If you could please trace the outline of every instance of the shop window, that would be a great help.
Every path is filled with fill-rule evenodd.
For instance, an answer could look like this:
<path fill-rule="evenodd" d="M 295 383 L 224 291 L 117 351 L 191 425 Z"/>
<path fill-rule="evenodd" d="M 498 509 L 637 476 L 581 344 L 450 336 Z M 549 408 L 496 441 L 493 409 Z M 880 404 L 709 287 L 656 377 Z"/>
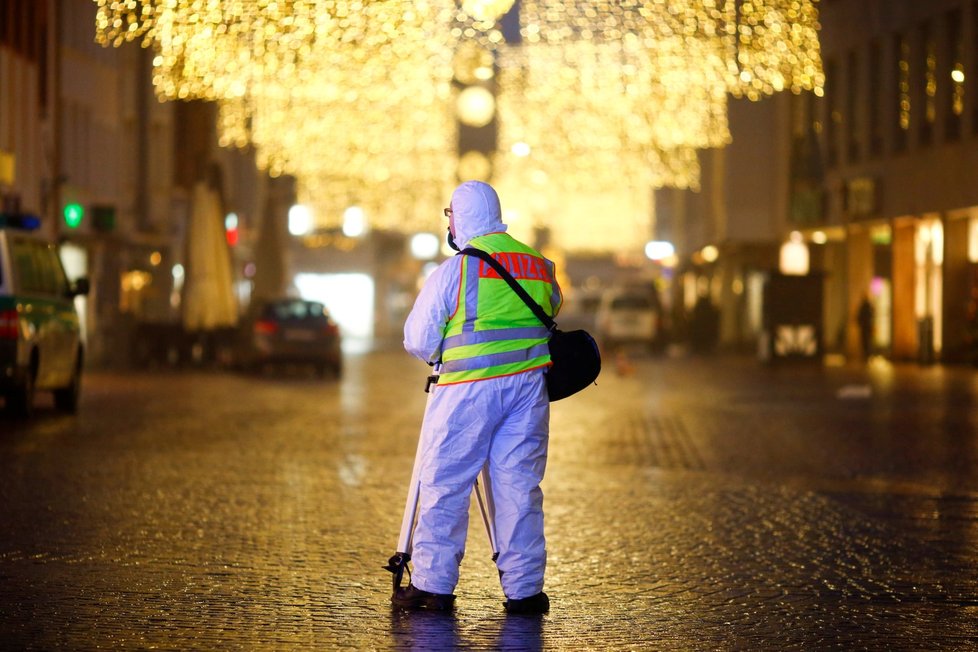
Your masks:
<path fill-rule="evenodd" d="M 943 271 L 943 229 L 940 219 L 924 219 L 918 224 L 915 236 L 915 313 L 920 326 L 919 335 L 921 351 L 939 353 L 942 347 Z"/>
<path fill-rule="evenodd" d="M 121 274 L 120 283 L 120 293 L 119 310 L 123 313 L 131 313 L 137 316 L 142 314 L 146 296 L 146 291 L 152 282 L 152 275 L 145 271 L 139 270 L 129 270 Z"/>
<path fill-rule="evenodd" d="M 968 226 L 968 261 L 972 263 L 978 263 L 978 218 L 974 217 L 969 219 Z"/>

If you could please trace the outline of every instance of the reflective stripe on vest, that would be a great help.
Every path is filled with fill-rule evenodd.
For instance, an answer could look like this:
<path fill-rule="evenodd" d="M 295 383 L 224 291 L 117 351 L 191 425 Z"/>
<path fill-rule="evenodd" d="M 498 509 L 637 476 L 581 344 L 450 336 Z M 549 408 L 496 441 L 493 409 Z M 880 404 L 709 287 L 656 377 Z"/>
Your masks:
<path fill-rule="evenodd" d="M 541 325 L 537 327 L 507 328 L 494 330 L 474 332 L 466 332 L 446 338 L 443 343 L 443 349 L 454 348 L 460 346 L 515 339 L 535 339 L 548 338 L 549 334 L 546 328 Z"/>
<path fill-rule="evenodd" d="M 479 380 L 514 374 L 549 365 L 548 332 L 507 283 L 490 266 L 476 258 L 467 255 L 464 260 L 458 307 L 447 326 L 442 348 L 442 361 L 440 385 Z M 531 248 L 521 244 L 505 233 L 476 237 L 468 244 L 494 255 L 543 307 L 551 315 L 560 302 L 560 295 L 553 278 L 553 265 Z"/>
<path fill-rule="evenodd" d="M 459 371 L 468 371 L 516 363 L 536 360 L 544 356 L 549 357 L 549 346 L 545 343 L 535 345 L 528 349 L 520 349 L 498 353 L 493 353 L 455 360 L 443 363 L 441 369 L 442 374 Z"/>

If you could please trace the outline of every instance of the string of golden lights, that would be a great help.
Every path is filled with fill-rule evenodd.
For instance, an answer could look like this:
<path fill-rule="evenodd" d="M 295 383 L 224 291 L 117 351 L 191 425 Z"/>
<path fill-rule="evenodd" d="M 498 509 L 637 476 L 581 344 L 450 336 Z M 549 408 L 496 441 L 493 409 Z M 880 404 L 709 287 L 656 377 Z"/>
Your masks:
<path fill-rule="evenodd" d="M 697 149 L 722 146 L 731 141 L 725 113 L 728 94 L 754 100 L 783 90 L 820 92 L 824 82 L 818 44 L 817 0 L 520 0 L 520 43 L 506 43 L 497 20 L 512 8 L 513 0 L 97 0 L 96 39 L 106 46 L 134 42 L 153 49 L 153 83 L 161 100 L 201 99 L 219 102 L 221 145 L 254 147 L 259 164 L 273 175 L 294 174 L 303 200 L 315 205 L 320 225 L 337 224 L 350 201 L 369 208 L 372 225 L 395 228 L 435 226 L 445 190 L 456 180 L 454 83 L 489 82 L 497 72 L 498 150 L 493 155 L 496 180 L 517 195 L 549 198 L 527 202 L 523 220 L 535 227 L 554 226 L 567 197 L 584 186 L 622 200 L 622 208 L 636 213 L 635 230 L 649 227 L 651 187 L 698 188 Z"/>
<path fill-rule="evenodd" d="M 726 111 L 728 93 L 755 100 L 783 89 L 820 91 L 822 82 L 817 36 L 817 16 L 811 3 L 794 0 L 707 0 L 658 0 L 654 2 L 521 0 L 521 44 L 500 50 L 500 153 L 497 157 L 499 173 L 516 197 L 523 213 L 530 213 L 536 226 L 573 225 L 573 230 L 553 229 L 556 238 L 586 232 L 580 246 L 603 248 L 610 244 L 608 231 L 589 227 L 605 222 L 596 215 L 613 214 L 617 225 L 634 224 L 618 233 L 650 233 L 655 214 L 648 188 L 665 186 L 698 189 L 700 169 L 696 149 L 719 147 L 730 142 Z M 580 188 L 601 189 L 605 204 L 564 200 L 580 194 Z M 547 181 L 532 189 L 533 198 L 519 192 L 525 179 Z"/>

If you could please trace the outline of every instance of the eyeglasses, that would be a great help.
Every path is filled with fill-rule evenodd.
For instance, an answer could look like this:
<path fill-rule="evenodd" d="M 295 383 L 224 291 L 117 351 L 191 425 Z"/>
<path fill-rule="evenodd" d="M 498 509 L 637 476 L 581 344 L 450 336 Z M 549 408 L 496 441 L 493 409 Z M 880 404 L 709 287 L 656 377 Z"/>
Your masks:
<path fill-rule="evenodd" d="M 444 208 L 443 211 L 445 217 L 451 217 L 453 213 L 452 208 L 448 207 L 449 208 Z"/>

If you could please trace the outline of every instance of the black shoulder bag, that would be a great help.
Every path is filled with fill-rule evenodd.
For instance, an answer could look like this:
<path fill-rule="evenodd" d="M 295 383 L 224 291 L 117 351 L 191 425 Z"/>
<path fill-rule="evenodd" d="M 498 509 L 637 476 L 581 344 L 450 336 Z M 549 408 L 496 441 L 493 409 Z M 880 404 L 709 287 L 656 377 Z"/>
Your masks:
<path fill-rule="evenodd" d="M 550 332 L 549 348 L 552 366 L 546 373 L 548 396 L 550 401 L 557 401 L 578 392 L 594 382 L 600 372 L 601 364 L 600 353 L 594 339 L 586 330 L 560 331 L 555 323 L 501 264 L 485 251 L 470 247 L 460 252 L 476 257 L 486 262 L 503 278 Z"/>

